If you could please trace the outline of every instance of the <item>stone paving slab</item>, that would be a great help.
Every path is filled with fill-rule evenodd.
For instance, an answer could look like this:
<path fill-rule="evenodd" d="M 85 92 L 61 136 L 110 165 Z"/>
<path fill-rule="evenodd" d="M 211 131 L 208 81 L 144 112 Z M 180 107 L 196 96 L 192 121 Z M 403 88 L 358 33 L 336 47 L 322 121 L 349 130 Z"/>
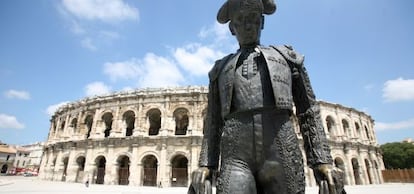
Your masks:
<path fill-rule="evenodd" d="M 88 187 L 80 183 L 69 183 L 50 181 L 46 181 L 40 180 L 36 177 L 28 177 L 0 176 L 0 194 L 99 194 L 173 194 L 187 194 L 187 188 L 180 187 L 168 188 L 142 187 L 110 185 L 97 185 L 93 184 Z M 346 186 L 346 190 L 348 194 L 414 194 L 414 184 L 406 184 L 396 183 L 394 184 L 368 185 L 364 186 Z M 306 190 L 306 194 L 317 194 L 319 190 L 315 187 L 308 187 Z"/>

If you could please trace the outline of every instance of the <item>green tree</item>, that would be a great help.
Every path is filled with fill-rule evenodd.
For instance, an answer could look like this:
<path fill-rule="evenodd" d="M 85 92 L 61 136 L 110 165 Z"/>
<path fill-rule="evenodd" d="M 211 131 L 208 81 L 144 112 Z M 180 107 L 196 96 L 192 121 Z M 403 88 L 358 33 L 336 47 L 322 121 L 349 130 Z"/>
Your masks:
<path fill-rule="evenodd" d="M 390 169 L 398 169 L 414 168 L 414 144 L 410 143 L 402 142 L 396 142 L 392 143 L 387 143 L 383 145 L 380 146 L 383 152 L 383 159 L 385 167 L 385 168 Z"/>

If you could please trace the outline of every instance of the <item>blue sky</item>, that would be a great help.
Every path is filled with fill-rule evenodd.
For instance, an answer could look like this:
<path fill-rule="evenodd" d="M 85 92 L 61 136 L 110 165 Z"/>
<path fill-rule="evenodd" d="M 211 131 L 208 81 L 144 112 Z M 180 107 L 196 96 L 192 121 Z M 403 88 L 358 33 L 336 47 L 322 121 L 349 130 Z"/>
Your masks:
<path fill-rule="evenodd" d="M 117 91 L 148 87 L 199 85 L 208 85 L 207 73 L 215 60 L 237 49 L 237 43 L 228 31 L 227 25 L 219 25 L 215 20 L 217 11 L 225 0 L 205 1 L 184 0 L 172 1 L 158 0 L 144 1 L 114 0 L 110 1 L 100 0 L 38 0 L 34 1 L 20 0 L 2 0 L 0 4 L 0 141 L 12 144 L 24 144 L 47 140 L 50 116 L 59 104 L 79 100 L 86 97 Z M 305 63 L 318 99 L 354 108 L 369 113 L 375 121 L 376 134 L 380 144 L 402 140 L 409 137 L 414 138 L 414 58 L 414 23 L 413 0 L 346 0 L 316 0 L 310 1 L 278 0 L 276 13 L 266 17 L 261 41 L 263 45 L 276 45 L 289 44 L 306 56 Z"/>

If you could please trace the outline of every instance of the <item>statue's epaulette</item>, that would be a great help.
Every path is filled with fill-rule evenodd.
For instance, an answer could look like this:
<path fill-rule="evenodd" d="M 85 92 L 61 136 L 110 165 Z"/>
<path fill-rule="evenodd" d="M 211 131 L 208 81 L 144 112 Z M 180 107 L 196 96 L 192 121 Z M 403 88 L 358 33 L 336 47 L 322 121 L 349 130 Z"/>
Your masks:
<path fill-rule="evenodd" d="M 217 79 L 218 76 L 223 68 L 227 62 L 233 55 L 234 54 L 229 54 L 221 59 L 216 61 L 213 67 L 209 72 L 209 78 L 210 80 L 214 80 Z"/>
<path fill-rule="evenodd" d="M 294 64 L 298 65 L 302 65 L 304 60 L 304 56 L 293 50 L 292 46 L 288 45 L 278 46 L 272 46 L 271 44 L 271 48 L 272 47 L 278 51 L 285 59 Z"/>

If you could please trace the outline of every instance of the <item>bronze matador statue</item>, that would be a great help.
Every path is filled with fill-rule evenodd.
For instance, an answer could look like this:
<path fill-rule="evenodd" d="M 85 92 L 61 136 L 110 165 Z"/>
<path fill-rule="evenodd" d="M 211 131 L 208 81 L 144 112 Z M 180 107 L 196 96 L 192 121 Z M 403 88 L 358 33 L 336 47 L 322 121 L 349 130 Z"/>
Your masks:
<path fill-rule="evenodd" d="M 193 172 L 189 193 L 211 193 L 205 190 L 205 186 L 209 187 L 213 176 L 217 173 L 217 194 L 299 194 L 305 192 L 304 167 L 301 152 L 291 119 L 294 104 L 304 144 L 308 165 L 313 169 L 316 179 L 320 187 L 320 193 L 333 194 L 345 193 L 343 186 L 343 173 L 334 167 L 328 144 L 321 120 L 320 113 L 306 70 L 303 64 L 304 57 L 295 51 L 289 46 L 261 46 L 259 40 L 264 21 L 263 14 L 271 14 L 275 12 L 276 6 L 273 0 L 228 0 L 218 11 L 217 20 L 223 24 L 229 22 L 230 31 L 238 40 L 240 48 L 236 53 L 227 56 L 216 62 L 209 75 L 208 111 L 204 131 L 204 136 L 199 164 L 200 168 Z"/>

